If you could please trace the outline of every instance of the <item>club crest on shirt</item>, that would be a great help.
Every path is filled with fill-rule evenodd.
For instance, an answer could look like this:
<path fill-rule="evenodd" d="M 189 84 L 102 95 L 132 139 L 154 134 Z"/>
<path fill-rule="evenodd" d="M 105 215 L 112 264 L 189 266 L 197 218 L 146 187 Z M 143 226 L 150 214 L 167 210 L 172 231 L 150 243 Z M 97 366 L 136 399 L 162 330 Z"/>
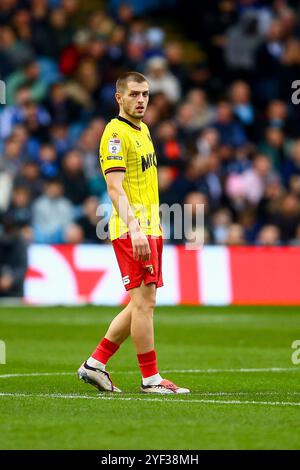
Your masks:
<path fill-rule="evenodd" d="M 109 149 L 109 153 L 114 154 L 116 154 L 120 152 L 121 146 L 121 140 L 116 138 L 112 139 L 111 140 L 110 138 L 108 147 Z"/>

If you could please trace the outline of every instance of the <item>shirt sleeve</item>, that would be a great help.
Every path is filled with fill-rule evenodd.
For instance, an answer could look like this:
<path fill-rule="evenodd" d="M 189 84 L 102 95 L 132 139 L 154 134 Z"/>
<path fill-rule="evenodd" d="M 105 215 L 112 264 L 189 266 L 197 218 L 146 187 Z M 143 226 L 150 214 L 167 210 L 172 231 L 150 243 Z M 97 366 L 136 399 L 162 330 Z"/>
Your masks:
<path fill-rule="evenodd" d="M 121 136 L 115 132 L 111 132 L 106 130 L 103 135 L 101 140 L 99 153 L 99 157 L 102 170 L 104 175 L 114 171 L 126 171 L 127 153 L 127 147 L 124 136 Z"/>

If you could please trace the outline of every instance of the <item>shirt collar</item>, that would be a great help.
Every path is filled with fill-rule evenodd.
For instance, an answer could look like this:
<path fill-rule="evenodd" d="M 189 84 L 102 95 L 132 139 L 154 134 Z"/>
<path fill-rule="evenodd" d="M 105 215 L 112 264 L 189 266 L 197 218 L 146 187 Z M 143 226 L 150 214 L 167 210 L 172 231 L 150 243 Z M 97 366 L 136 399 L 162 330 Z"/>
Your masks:
<path fill-rule="evenodd" d="M 141 129 L 141 127 L 135 125 L 131 122 L 125 118 L 120 116 L 117 116 L 117 119 L 128 124 L 129 125 L 134 129 L 140 131 Z"/>

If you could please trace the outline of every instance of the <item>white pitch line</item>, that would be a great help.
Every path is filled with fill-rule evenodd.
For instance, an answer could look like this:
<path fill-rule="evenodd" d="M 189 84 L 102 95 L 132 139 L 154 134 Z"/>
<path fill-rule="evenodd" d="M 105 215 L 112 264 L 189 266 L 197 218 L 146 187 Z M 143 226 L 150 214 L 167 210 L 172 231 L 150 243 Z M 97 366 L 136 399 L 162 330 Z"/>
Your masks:
<path fill-rule="evenodd" d="M 75 372 L 51 372 L 47 373 L 24 373 L 4 374 L 0 374 L 0 379 L 2 378 L 6 378 L 25 377 L 30 377 L 49 376 L 60 376 L 71 375 L 75 375 Z"/>
<path fill-rule="evenodd" d="M 300 406 L 300 402 L 261 401 L 239 400 L 222 400 L 200 399 L 180 399 L 152 398 L 124 397 L 115 397 L 101 396 L 95 397 L 83 395 L 73 395 L 51 394 L 34 394 L 12 393 L 0 393 L 0 397 L 31 398 L 48 398 L 75 399 L 102 400 L 110 401 L 112 400 L 131 401 L 159 402 L 168 403 L 187 403 L 210 404 L 239 405 L 254 405 L 277 406 Z"/>
<path fill-rule="evenodd" d="M 204 373 L 244 373 L 267 372 L 284 372 L 288 371 L 295 372 L 300 372 L 300 368 L 293 367 L 287 368 L 277 368 L 251 368 L 229 369 L 170 369 L 160 371 L 163 373 L 189 373 L 193 374 Z M 44 372 L 42 373 L 22 373 L 4 374 L 0 374 L 0 378 L 28 377 L 51 376 L 75 375 L 77 372 Z M 126 374 L 124 375 L 133 374 L 138 374 L 138 370 L 133 371 L 110 371 L 111 374 Z"/>
<path fill-rule="evenodd" d="M 47 373 L 24 373 L 4 374 L 0 374 L 0 379 L 2 378 L 6 378 L 25 377 L 30 377 L 49 376 L 56 376 L 71 375 L 75 375 L 75 372 L 51 372 Z"/>
<path fill-rule="evenodd" d="M 288 392 L 280 391 L 246 391 L 238 392 L 240 391 L 228 392 L 223 391 L 219 392 L 193 392 L 192 391 L 193 395 L 206 396 L 248 396 L 246 395 L 265 396 L 283 395 L 292 396 L 299 396 L 300 394 L 300 390 L 299 392 L 295 391 L 286 391 Z"/>
<path fill-rule="evenodd" d="M 244 368 L 216 369 L 190 369 L 182 370 L 178 369 L 177 371 L 176 369 L 170 370 L 164 370 L 161 372 L 168 373 L 225 373 L 241 373 L 264 372 L 273 372 L 292 371 L 296 371 L 300 372 L 300 367 L 298 368 L 294 367 L 282 368 L 274 367 L 272 368 Z"/>

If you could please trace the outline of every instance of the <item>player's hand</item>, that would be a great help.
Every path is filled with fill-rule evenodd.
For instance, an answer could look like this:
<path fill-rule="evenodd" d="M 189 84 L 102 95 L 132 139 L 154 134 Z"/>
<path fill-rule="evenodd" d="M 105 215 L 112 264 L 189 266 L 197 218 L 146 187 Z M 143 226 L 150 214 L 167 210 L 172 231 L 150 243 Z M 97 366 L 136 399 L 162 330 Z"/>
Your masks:
<path fill-rule="evenodd" d="M 151 252 L 148 240 L 144 233 L 142 231 L 139 226 L 130 230 L 131 242 L 132 240 L 133 255 L 134 259 L 141 261 L 149 261 L 151 256 Z"/>

